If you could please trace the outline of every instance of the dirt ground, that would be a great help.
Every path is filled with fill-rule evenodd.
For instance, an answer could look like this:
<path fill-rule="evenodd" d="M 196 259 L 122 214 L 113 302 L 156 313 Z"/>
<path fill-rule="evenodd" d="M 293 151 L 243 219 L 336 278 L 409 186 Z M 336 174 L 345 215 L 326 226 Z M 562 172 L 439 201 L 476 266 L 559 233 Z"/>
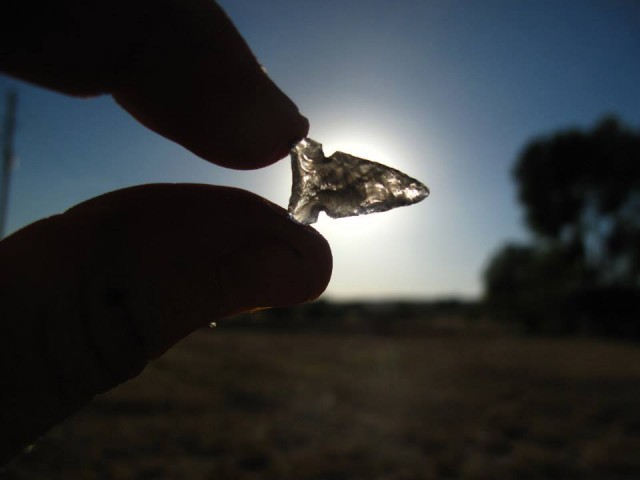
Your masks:
<path fill-rule="evenodd" d="M 87 409 L 56 428 L 0 476 L 9 479 L 299 479 L 303 480 L 404 479 L 640 479 L 640 347 L 618 343 L 588 340 L 445 337 L 388 337 L 294 334 L 236 333 L 219 330 L 197 332 L 160 360 L 150 364 L 142 376 L 95 400 Z"/>

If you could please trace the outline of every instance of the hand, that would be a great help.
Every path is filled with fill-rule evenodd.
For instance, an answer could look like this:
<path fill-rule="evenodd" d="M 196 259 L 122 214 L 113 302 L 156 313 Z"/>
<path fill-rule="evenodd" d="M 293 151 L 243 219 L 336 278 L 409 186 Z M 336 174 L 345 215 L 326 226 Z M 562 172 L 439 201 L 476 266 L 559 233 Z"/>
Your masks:
<path fill-rule="evenodd" d="M 212 321 L 260 307 L 292 305 L 314 299 L 327 287 L 333 262 L 327 242 L 312 229 L 291 221 L 284 210 L 253 194 L 236 189 L 201 185 L 147 185 L 109 193 L 22 229 L 0 243 L 0 461 L 0 465 L 50 427 L 86 404 L 91 398 L 140 373 L 148 361 L 159 356 L 188 333 Z M 70 94 L 83 96 L 108 93 L 145 125 L 216 164 L 238 169 L 261 168 L 285 156 L 291 144 L 307 134 L 308 124 L 293 104 L 263 73 L 247 46 L 222 11 L 210 0 L 66 0 L 58 2 L 11 0 L 0 3 L 0 17 L 12 20 L 0 32 L 0 71 Z"/>

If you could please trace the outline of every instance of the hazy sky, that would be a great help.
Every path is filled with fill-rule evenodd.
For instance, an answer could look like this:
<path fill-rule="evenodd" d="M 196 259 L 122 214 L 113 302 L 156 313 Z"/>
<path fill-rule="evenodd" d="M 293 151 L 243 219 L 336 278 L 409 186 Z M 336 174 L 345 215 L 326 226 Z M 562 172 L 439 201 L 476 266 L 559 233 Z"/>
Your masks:
<path fill-rule="evenodd" d="M 324 144 L 326 154 L 338 149 L 394 166 L 429 185 L 433 194 L 419 205 L 370 216 L 338 220 L 322 219 L 316 226 L 332 243 L 335 269 L 327 294 L 331 298 L 434 297 L 444 295 L 478 295 L 481 291 L 481 273 L 489 255 L 507 239 L 526 238 L 509 171 L 520 150 L 532 137 L 570 126 L 590 127 L 602 114 L 615 113 L 632 127 L 640 127 L 640 3 L 631 1 L 436 1 L 225 0 L 221 3 L 272 77 L 311 120 L 311 137 Z M 19 90 L 18 168 L 14 172 L 9 221 L 10 231 L 96 195 L 129 185 L 157 182 L 199 182 L 239 186 L 258 193 L 286 207 L 290 190 L 289 159 L 259 172 L 233 172 L 206 163 L 180 147 L 137 124 L 108 97 L 89 100 L 73 99 L 0 76 L 0 94 L 13 85 Z"/>

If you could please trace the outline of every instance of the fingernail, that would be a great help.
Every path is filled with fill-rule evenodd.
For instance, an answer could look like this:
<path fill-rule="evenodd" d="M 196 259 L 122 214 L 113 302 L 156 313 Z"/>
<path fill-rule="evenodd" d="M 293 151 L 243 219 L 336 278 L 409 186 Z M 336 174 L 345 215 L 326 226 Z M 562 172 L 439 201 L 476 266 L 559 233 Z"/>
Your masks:
<path fill-rule="evenodd" d="M 285 141 L 283 144 L 279 145 L 274 153 L 273 157 L 278 160 L 289 155 L 292 148 L 300 142 L 308 134 L 309 128 L 309 123 L 307 118 L 303 116 L 296 110 L 295 115 L 293 115 L 292 125 L 289 130 L 293 131 L 293 135 L 289 137 L 288 141 Z"/>

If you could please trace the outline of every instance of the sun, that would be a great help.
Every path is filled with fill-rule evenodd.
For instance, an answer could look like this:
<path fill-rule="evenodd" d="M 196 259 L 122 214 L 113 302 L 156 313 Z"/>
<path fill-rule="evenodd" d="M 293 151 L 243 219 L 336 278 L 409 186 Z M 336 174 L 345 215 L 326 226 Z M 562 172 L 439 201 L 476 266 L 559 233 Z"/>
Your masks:
<path fill-rule="evenodd" d="M 383 215 L 375 214 L 333 219 L 322 212 L 314 227 L 332 242 L 339 244 L 347 244 L 353 241 L 363 242 L 367 239 L 383 236 L 384 232 L 395 228 L 392 215 Z M 341 151 L 357 157 L 395 167 L 389 152 L 392 151 L 381 136 L 367 135 L 359 135 L 352 131 L 350 133 L 337 136 L 329 135 L 322 144 L 325 156 L 329 156 L 336 151 Z"/>

